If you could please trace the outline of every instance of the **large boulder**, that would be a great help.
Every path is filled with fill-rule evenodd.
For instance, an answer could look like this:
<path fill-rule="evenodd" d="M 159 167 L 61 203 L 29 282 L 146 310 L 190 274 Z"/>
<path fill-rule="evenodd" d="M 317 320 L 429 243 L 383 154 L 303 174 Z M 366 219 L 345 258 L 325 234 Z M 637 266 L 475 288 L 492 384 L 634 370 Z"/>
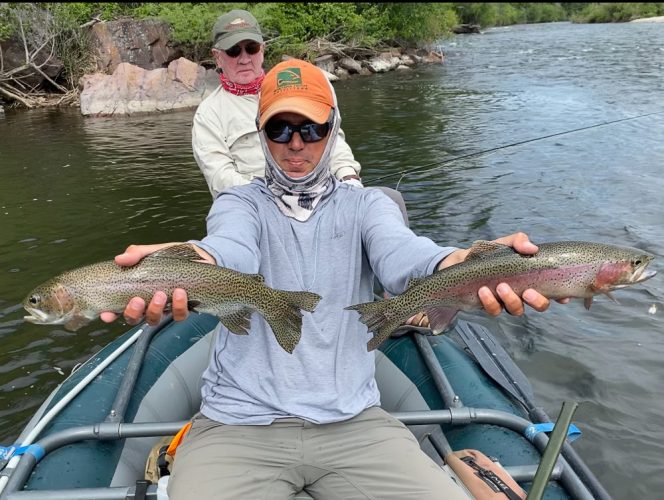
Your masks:
<path fill-rule="evenodd" d="M 331 54 L 326 54 L 316 58 L 314 62 L 315 65 L 324 71 L 328 73 L 334 73 L 335 67 L 335 57 Z"/>
<path fill-rule="evenodd" d="M 105 116 L 161 112 L 195 108 L 219 83 L 218 74 L 184 58 L 180 58 L 170 63 L 167 68 L 146 70 L 130 63 L 120 63 L 112 75 L 98 73 L 84 76 L 81 80 L 82 91 L 80 97 L 80 106 L 82 115 Z"/>
<path fill-rule="evenodd" d="M 360 74 L 362 67 L 361 63 L 349 57 L 343 57 L 339 62 L 339 66 L 351 74 L 355 73 L 356 74 Z"/>
<path fill-rule="evenodd" d="M 26 64 L 26 50 L 23 42 L 17 38 L 11 38 L 10 40 L 0 41 L 0 53 L 2 56 L 2 71 L 7 73 Z M 47 44 L 33 56 L 32 62 L 40 68 L 50 79 L 55 81 L 62 71 L 64 67 L 62 62 L 51 53 L 51 47 Z M 28 68 L 13 75 L 15 79 L 19 80 L 29 88 L 36 88 L 42 86 L 47 80 L 43 75 L 33 68 Z"/>
<path fill-rule="evenodd" d="M 100 22 L 93 25 L 91 29 L 91 35 L 97 61 L 97 69 L 108 74 L 113 73 L 121 63 L 129 63 L 144 69 L 153 69 L 166 67 L 170 62 L 180 57 L 183 53 L 178 49 L 173 47 L 170 40 L 171 32 L 170 25 L 166 22 L 153 19 L 140 20 L 124 19 L 110 22 Z"/>
<path fill-rule="evenodd" d="M 365 62 L 365 66 L 373 73 L 382 73 L 396 69 L 401 62 L 399 52 L 395 53 L 391 51 L 385 51 Z"/>

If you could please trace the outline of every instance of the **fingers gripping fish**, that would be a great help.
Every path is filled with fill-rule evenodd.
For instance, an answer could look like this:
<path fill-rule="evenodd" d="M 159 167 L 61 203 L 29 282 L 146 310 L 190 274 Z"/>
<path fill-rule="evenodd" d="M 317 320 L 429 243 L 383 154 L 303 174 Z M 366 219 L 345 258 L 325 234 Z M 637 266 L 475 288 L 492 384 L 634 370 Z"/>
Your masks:
<path fill-rule="evenodd" d="M 175 287 L 187 290 L 190 308 L 197 312 L 213 314 L 233 333 L 243 335 L 248 333 L 251 313 L 259 312 L 270 326 L 280 346 L 291 354 L 301 337 L 302 315 L 301 310 L 313 312 L 321 297 L 309 292 L 276 290 L 266 286 L 261 275 L 247 274 L 197 261 L 201 258 L 189 244 L 168 247 L 148 256 L 135 265 L 128 267 L 119 266 L 112 260 L 81 267 L 64 273 L 35 288 L 23 302 L 23 306 L 30 314 L 24 320 L 38 324 L 62 324 L 72 332 L 87 324 L 105 311 L 121 313 L 130 299 L 137 295 L 148 302 L 156 291 L 162 290 L 170 297 Z"/>
<path fill-rule="evenodd" d="M 644 250 L 607 244 L 579 241 L 565 241 L 540 244 L 535 255 L 521 255 L 508 246 L 488 241 L 478 241 L 473 244 L 465 261 L 441 270 L 425 278 L 412 280 L 405 292 L 388 300 L 353 305 L 346 308 L 360 312 L 360 319 L 375 335 L 368 343 L 368 350 L 374 349 L 411 316 L 423 311 L 427 313 L 434 334 L 442 332 L 459 310 L 482 309 L 482 304 L 478 295 L 479 288 L 487 286 L 493 291 L 499 283 L 508 283 L 519 296 L 527 289 L 532 288 L 550 299 L 560 299 L 570 297 L 583 298 L 585 307 L 589 309 L 596 294 L 605 294 L 612 298 L 611 291 L 642 282 L 654 276 L 657 272 L 645 269 L 655 257 Z"/>

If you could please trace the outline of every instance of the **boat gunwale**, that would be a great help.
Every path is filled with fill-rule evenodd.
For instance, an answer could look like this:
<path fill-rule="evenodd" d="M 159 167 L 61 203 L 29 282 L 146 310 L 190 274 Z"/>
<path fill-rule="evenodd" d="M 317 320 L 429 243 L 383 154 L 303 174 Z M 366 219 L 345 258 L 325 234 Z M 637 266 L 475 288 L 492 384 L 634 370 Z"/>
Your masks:
<path fill-rule="evenodd" d="M 187 421 L 169 422 L 144 422 L 136 423 L 108 422 L 74 427 L 56 432 L 41 439 L 23 454 L 17 466 L 13 469 L 8 483 L 0 498 L 6 500 L 38 498 L 33 495 L 38 493 L 40 498 L 47 500 L 89 498 L 78 496 L 80 494 L 88 495 L 94 492 L 94 497 L 102 499 L 120 499 L 131 498 L 131 489 L 136 486 L 124 486 L 51 490 L 22 490 L 34 468 L 46 454 L 51 453 L 64 446 L 78 442 L 92 440 L 105 441 L 144 437 L 165 436 L 175 434 Z M 439 424 L 461 425 L 476 424 L 489 424 L 503 427 L 523 435 L 527 434 L 526 429 L 532 425 L 532 421 L 502 410 L 463 407 L 438 410 L 424 410 L 389 413 L 406 425 Z M 530 438 L 540 452 L 547 446 L 548 438 L 544 433 L 537 433 Z M 567 462 L 561 457 L 562 470 L 559 475 L 562 480 L 569 474 L 575 475 Z M 115 497 L 112 492 L 124 494 Z"/>

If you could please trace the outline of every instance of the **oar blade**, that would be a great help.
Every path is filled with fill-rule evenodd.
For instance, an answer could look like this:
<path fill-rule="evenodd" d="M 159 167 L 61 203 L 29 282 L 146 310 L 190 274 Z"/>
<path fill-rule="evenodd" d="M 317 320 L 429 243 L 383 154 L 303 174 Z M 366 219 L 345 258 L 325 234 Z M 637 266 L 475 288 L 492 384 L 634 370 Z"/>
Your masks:
<path fill-rule="evenodd" d="M 531 384 L 521 370 L 504 349 L 487 329 L 480 325 L 459 320 L 456 325 L 455 330 L 466 345 L 486 374 L 494 380 L 497 384 L 511 395 L 527 409 L 530 410 L 533 404 L 534 396 Z"/>

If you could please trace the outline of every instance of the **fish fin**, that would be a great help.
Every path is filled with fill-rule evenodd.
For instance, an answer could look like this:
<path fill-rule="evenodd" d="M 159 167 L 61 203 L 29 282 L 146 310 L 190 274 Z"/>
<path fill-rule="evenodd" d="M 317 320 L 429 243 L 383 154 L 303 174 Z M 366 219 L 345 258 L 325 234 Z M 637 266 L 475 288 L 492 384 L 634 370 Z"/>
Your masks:
<path fill-rule="evenodd" d="M 179 244 L 164 248 L 153 253 L 143 258 L 147 260 L 163 258 L 182 259 L 192 261 L 200 261 L 202 258 L 196 251 L 191 244 L 185 243 L 187 244 Z"/>
<path fill-rule="evenodd" d="M 375 349 L 395 331 L 408 317 L 403 318 L 397 316 L 394 312 L 391 301 L 395 299 L 389 299 L 382 301 L 377 301 L 357 304 L 346 307 L 345 310 L 357 310 L 360 314 L 360 321 L 366 325 L 369 331 L 374 334 L 367 344 L 367 350 L 371 351 Z"/>
<path fill-rule="evenodd" d="M 279 301 L 284 305 L 275 310 L 263 310 L 262 314 L 272 330 L 275 337 L 279 345 L 287 352 L 291 354 L 299 342 L 301 337 L 302 321 L 302 310 L 313 312 L 318 303 L 322 299 L 320 295 L 311 292 L 274 290 L 286 301 Z"/>
<path fill-rule="evenodd" d="M 201 301 L 195 300 L 190 300 L 187 302 L 188 308 L 191 311 L 196 311 L 196 307 L 198 307 L 201 303 Z"/>
<path fill-rule="evenodd" d="M 229 314 L 224 315 L 219 318 L 221 323 L 231 332 L 238 335 L 248 335 L 250 326 L 250 317 L 253 311 L 247 307 Z"/>
<path fill-rule="evenodd" d="M 289 304 L 299 309 L 302 309 L 309 312 L 313 312 L 318 304 L 322 297 L 319 295 L 311 292 L 295 291 L 286 291 L 286 299 Z"/>
<path fill-rule="evenodd" d="M 402 325 L 403 325 L 403 321 L 398 321 L 396 322 L 390 323 L 378 329 L 374 334 L 372 338 L 367 343 L 367 351 L 371 351 L 377 348 L 388 338 Z"/>
<path fill-rule="evenodd" d="M 460 310 L 446 307 L 438 307 L 436 308 L 432 308 L 425 311 L 428 317 L 431 330 L 434 335 L 440 335 L 452 321 L 458 312 Z"/>
<path fill-rule="evenodd" d="M 600 293 L 605 295 L 611 300 L 615 303 L 619 303 L 617 299 L 611 294 L 609 290 L 603 290 L 595 287 L 591 287 L 591 290 L 596 294 Z M 587 310 L 589 310 L 591 306 L 593 301 L 593 296 L 584 298 L 584 305 Z"/>
<path fill-rule="evenodd" d="M 74 315 L 68 322 L 64 324 L 65 329 L 73 332 L 90 323 L 91 319 L 85 316 L 81 315 Z"/>
<path fill-rule="evenodd" d="M 490 253 L 507 248 L 511 248 L 510 246 L 499 243 L 494 242 L 485 240 L 476 240 L 471 246 L 465 260 L 467 261 L 486 257 Z"/>
<path fill-rule="evenodd" d="M 418 285 L 426 279 L 424 278 L 411 278 L 408 282 L 406 289 L 409 289 Z"/>

